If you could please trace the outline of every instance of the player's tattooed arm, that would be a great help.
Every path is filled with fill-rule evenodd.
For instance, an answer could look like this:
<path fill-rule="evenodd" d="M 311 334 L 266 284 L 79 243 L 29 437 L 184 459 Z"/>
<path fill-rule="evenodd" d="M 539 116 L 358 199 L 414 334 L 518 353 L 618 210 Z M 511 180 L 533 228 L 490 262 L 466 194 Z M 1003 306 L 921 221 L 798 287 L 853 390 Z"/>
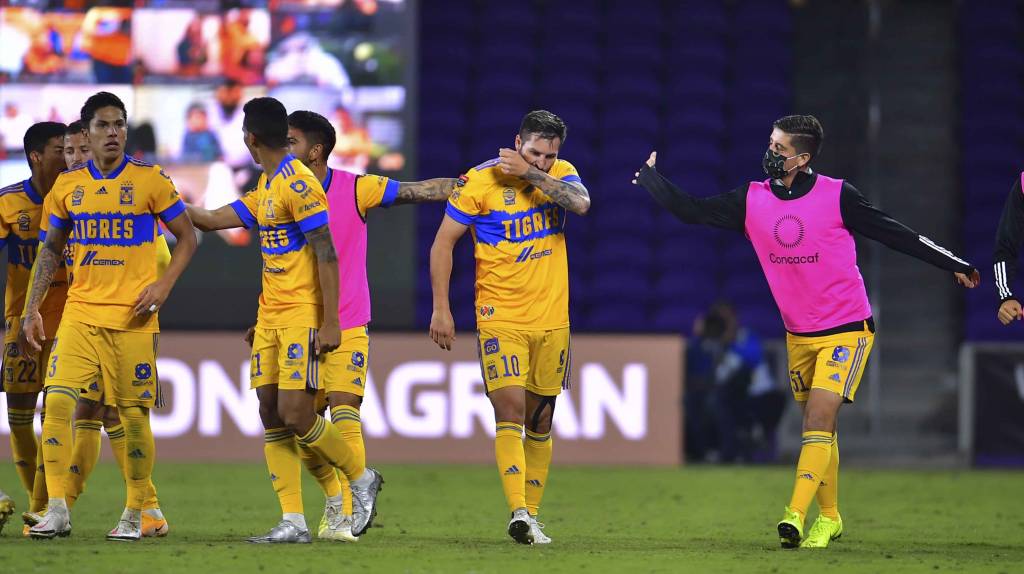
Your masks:
<path fill-rule="evenodd" d="M 323 355 L 339 347 L 341 338 L 338 314 L 339 290 L 339 281 L 338 257 L 328 225 L 323 225 L 317 228 L 304 233 L 306 240 L 316 255 L 318 266 L 318 273 L 322 296 L 323 310 L 323 321 L 317 335 L 317 355 Z"/>
<path fill-rule="evenodd" d="M 436 178 L 427 180 L 412 182 L 400 182 L 397 196 L 394 202 L 395 205 L 441 201 L 446 200 L 452 193 L 459 180 L 452 178 Z"/>
<path fill-rule="evenodd" d="M 591 206 L 591 202 L 588 190 L 581 182 L 570 182 L 557 179 L 531 165 L 523 178 L 542 191 L 560 206 L 577 215 L 585 215 Z"/>
<path fill-rule="evenodd" d="M 40 249 L 35 262 L 25 310 L 22 319 L 22 343 L 28 347 L 25 351 L 39 352 L 45 335 L 43 329 L 42 317 L 39 312 L 39 308 L 49 289 L 50 284 L 60 264 L 69 232 L 63 229 L 53 227 L 47 232 L 45 241 Z"/>

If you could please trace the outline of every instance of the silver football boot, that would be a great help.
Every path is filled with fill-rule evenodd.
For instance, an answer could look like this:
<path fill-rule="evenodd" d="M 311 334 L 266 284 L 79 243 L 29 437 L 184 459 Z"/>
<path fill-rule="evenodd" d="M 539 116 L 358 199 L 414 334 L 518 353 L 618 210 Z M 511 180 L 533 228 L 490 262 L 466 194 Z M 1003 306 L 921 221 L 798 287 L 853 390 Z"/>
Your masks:
<path fill-rule="evenodd" d="M 526 508 L 520 508 L 513 512 L 507 528 L 508 533 L 517 543 L 529 545 L 534 544 L 534 538 L 532 534 L 531 519 Z"/>
<path fill-rule="evenodd" d="M 273 528 L 267 533 L 261 536 L 255 536 L 247 539 L 248 542 L 258 544 L 292 543 L 307 544 L 312 542 L 312 538 L 308 529 L 302 529 L 293 523 L 287 520 L 282 520 L 278 525 Z"/>
<path fill-rule="evenodd" d="M 360 486 L 357 481 L 350 481 L 353 504 L 353 517 L 352 534 L 357 537 L 362 535 L 371 527 L 377 511 L 376 506 L 377 497 L 382 489 L 383 479 L 382 475 L 373 468 L 367 467 L 366 472 L 372 473 L 372 479 L 364 486 Z"/>

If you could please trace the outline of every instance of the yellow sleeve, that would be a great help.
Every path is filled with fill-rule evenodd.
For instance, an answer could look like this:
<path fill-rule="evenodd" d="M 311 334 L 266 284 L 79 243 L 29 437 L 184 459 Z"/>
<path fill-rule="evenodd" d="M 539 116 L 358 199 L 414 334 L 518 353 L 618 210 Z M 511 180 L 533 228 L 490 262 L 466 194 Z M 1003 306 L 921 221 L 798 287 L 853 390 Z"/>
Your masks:
<path fill-rule="evenodd" d="M 151 175 L 152 185 L 148 187 L 150 191 L 150 206 L 153 213 L 157 215 L 165 223 L 174 219 L 186 210 L 185 204 L 183 203 L 177 190 L 171 179 L 160 166 L 156 165 L 151 168 L 153 171 Z"/>
<path fill-rule="evenodd" d="M 356 201 L 361 215 L 365 218 L 367 211 L 378 206 L 386 208 L 391 206 L 397 197 L 400 183 L 383 176 L 368 174 L 357 178 L 356 185 Z"/>
<path fill-rule="evenodd" d="M 171 255 L 165 234 L 158 234 L 155 241 L 156 253 L 157 274 L 160 278 L 164 273 L 169 265 L 171 260 Z"/>
<path fill-rule="evenodd" d="M 469 173 L 460 177 L 453 192 L 449 198 L 445 211 L 446 215 L 456 221 L 465 225 L 472 225 L 478 216 L 484 213 L 483 196 L 487 186 L 480 181 L 481 175 L 472 169 Z"/>
<path fill-rule="evenodd" d="M 581 178 L 576 168 L 570 163 L 564 160 L 558 160 L 552 169 L 550 175 L 563 181 L 574 182 L 578 182 L 582 184 Z"/>
<path fill-rule="evenodd" d="M 328 224 L 328 216 L 326 196 L 321 183 L 310 173 L 298 173 L 284 182 L 288 189 L 282 190 L 282 195 L 293 219 L 304 233 L 308 232 Z"/>
<path fill-rule="evenodd" d="M 0 250 L 4 249 L 7 245 L 7 243 L 11 234 L 11 229 L 6 216 L 6 202 L 0 201 Z"/>
<path fill-rule="evenodd" d="M 48 199 L 52 198 L 49 215 L 47 219 L 47 230 L 54 227 L 62 229 L 70 230 L 72 222 L 65 203 L 65 199 L 69 188 L 74 183 L 65 175 L 61 173 L 47 198 Z"/>
<path fill-rule="evenodd" d="M 240 198 L 229 204 L 239 217 L 244 227 L 249 228 L 253 227 L 257 223 L 256 214 L 258 200 L 257 187 L 248 191 Z M 260 182 L 264 181 L 261 175 Z"/>

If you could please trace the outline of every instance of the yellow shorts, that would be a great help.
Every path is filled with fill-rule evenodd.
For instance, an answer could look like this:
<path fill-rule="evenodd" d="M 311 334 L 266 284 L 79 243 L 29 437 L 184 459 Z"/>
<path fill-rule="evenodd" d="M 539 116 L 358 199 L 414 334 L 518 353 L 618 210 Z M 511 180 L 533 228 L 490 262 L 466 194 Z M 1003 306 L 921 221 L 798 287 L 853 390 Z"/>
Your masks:
<path fill-rule="evenodd" d="M 481 373 L 488 393 L 510 386 L 524 387 L 528 391 L 544 396 L 558 396 L 563 388 L 568 388 L 570 380 L 571 357 L 569 327 L 560 329 L 543 331 L 532 331 L 498 328 L 484 328 L 479 331 L 477 348 L 481 366 Z"/>
<path fill-rule="evenodd" d="M 256 327 L 252 349 L 250 376 L 251 388 L 255 389 L 267 385 L 277 385 L 279 389 L 290 390 L 316 390 L 318 386 L 318 375 L 319 363 L 314 352 L 317 329 L 303 327 L 292 327 L 273 329 Z"/>
<path fill-rule="evenodd" d="M 137 406 L 149 408 L 163 404 L 156 368 L 159 334 L 109 329 L 66 319 L 59 326 L 53 349 L 45 368 L 45 387 L 62 386 L 79 389 L 86 397 L 96 401 L 102 393 L 104 403 L 113 406 Z"/>
<path fill-rule="evenodd" d="M 787 344 L 790 380 L 795 400 L 802 402 L 807 400 L 811 388 L 819 388 L 833 392 L 843 397 L 846 402 L 852 402 L 861 380 L 867 360 L 873 345 L 874 333 L 866 329 L 862 331 L 856 331 L 818 337 L 805 337 L 787 334 Z"/>
<path fill-rule="evenodd" d="M 20 330 L 20 321 L 16 318 L 7 322 L 8 328 L 4 337 L 4 354 L 2 360 L 2 391 L 10 394 L 29 393 L 38 393 L 42 391 L 44 378 L 42 365 L 47 363 L 52 349 L 53 341 L 43 341 L 41 353 L 32 357 L 24 357 L 19 354 L 16 343 Z"/>
<path fill-rule="evenodd" d="M 363 397 L 368 365 L 369 342 L 368 327 L 361 326 L 344 330 L 342 334 L 340 347 L 326 356 L 319 373 L 321 389 L 328 393 L 337 392 L 345 392 Z"/>

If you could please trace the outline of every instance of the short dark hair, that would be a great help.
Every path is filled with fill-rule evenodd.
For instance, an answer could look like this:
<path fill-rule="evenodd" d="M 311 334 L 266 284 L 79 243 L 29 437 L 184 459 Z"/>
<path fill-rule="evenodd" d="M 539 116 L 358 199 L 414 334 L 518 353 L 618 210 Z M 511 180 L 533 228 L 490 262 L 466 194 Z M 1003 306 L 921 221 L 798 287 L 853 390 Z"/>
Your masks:
<path fill-rule="evenodd" d="M 127 113 L 126 108 L 122 100 L 114 94 L 105 91 L 101 91 L 89 97 L 81 108 L 80 115 L 80 119 L 86 130 L 99 109 L 106 107 L 115 107 L 121 111 L 124 118 L 127 119 Z"/>
<path fill-rule="evenodd" d="M 246 131 L 253 134 L 262 145 L 278 149 L 287 147 L 287 139 L 288 117 L 285 107 L 280 101 L 270 97 L 259 97 L 251 100 L 243 106 L 244 117 L 243 126 Z"/>
<path fill-rule="evenodd" d="M 823 128 L 818 119 L 812 115 L 791 115 L 778 119 L 773 123 L 773 127 L 777 128 L 791 136 L 794 148 L 801 154 L 810 154 L 812 159 L 818 155 L 823 141 Z"/>
<path fill-rule="evenodd" d="M 337 139 L 335 128 L 325 117 L 315 112 L 304 110 L 300 110 L 291 113 L 288 117 L 288 125 L 302 132 L 312 145 L 319 144 L 323 146 L 322 158 L 326 161 L 335 148 Z"/>
<path fill-rule="evenodd" d="M 529 136 L 535 136 L 544 139 L 553 139 L 558 138 L 563 144 L 567 134 L 567 126 L 561 118 L 551 112 L 544 110 L 534 110 L 525 115 L 520 125 L 519 134 L 523 140 L 529 139 Z"/>
<path fill-rule="evenodd" d="M 75 120 L 68 125 L 64 134 L 66 136 L 78 134 L 86 131 L 85 126 L 81 120 Z"/>
<path fill-rule="evenodd" d="M 27 158 L 31 152 L 42 152 L 50 140 L 55 137 L 61 137 L 64 135 L 66 128 L 65 124 L 56 122 L 41 122 L 30 126 L 24 135 L 23 142 L 24 152 Z"/>

